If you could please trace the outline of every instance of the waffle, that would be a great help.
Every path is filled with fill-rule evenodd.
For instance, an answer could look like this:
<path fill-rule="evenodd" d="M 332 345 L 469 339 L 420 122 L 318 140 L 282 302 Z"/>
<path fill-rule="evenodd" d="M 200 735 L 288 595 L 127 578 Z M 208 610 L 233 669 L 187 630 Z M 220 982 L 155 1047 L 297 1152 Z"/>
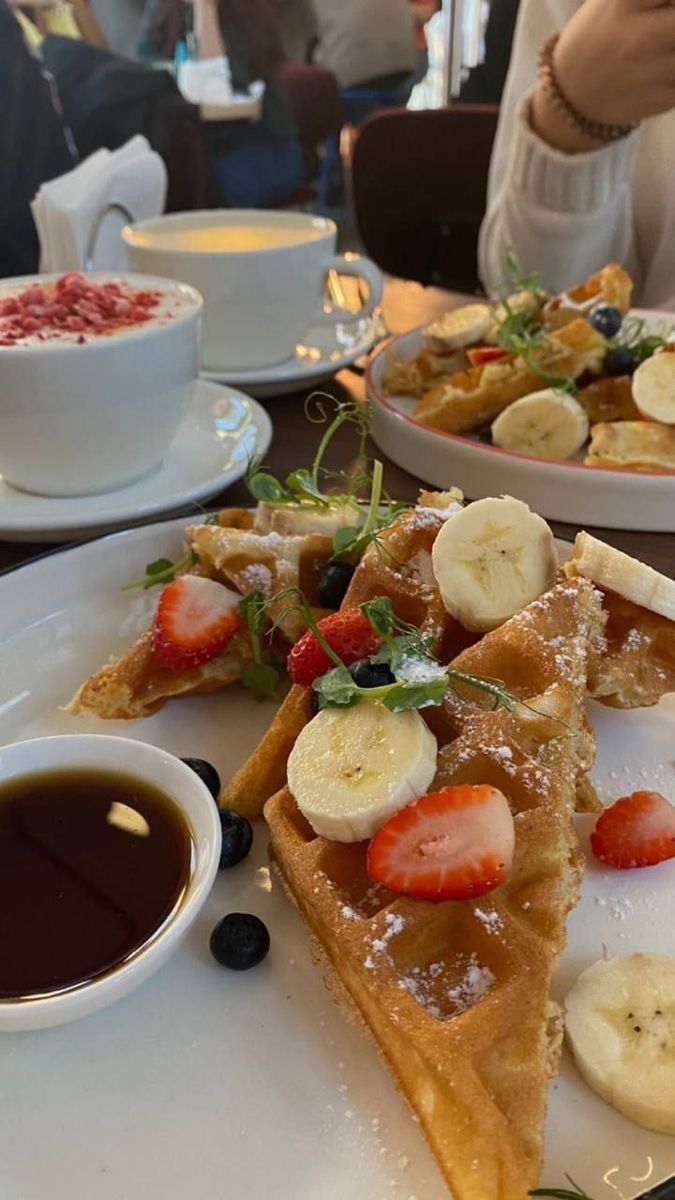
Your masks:
<path fill-rule="evenodd" d="M 451 433 L 460 433 L 476 430 L 490 421 L 515 401 L 542 388 L 542 377 L 519 356 L 510 354 L 505 357 L 461 372 L 428 391 L 414 408 L 414 420 Z M 578 319 L 547 335 L 541 349 L 534 351 L 537 365 L 550 372 L 559 373 L 577 379 L 587 371 L 600 371 L 607 346 L 602 336 L 583 319 Z"/>
<path fill-rule="evenodd" d="M 606 422 L 638 420 L 640 416 L 632 396 L 632 381 L 630 376 L 622 376 L 616 377 L 606 376 L 592 382 L 577 392 L 575 398 L 583 407 L 591 424 Z"/>
<path fill-rule="evenodd" d="M 316 601 L 320 567 L 333 554 L 332 537 L 317 533 L 283 534 L 274 530 L 253 528 L 258 514 L 246 509 L 226 509 L 219 514 L 220 523 L 191 527 L 187 532 L 189 543 L 199 559 L 193 570 L 222 582 L 243 595 L 256 589 L 271 597 L 285 587 L 301 587 L 312 604 Z M 244 665 L 250 658 L 250 643 L 245 631 L 236 634 L 222 653 L 199 667 L 181 671 L 171 671 L 158 665 L 152 653 L 152 635 L 148 629 L 122 657 L 104 666 L 82 685 L 67 708 L 73 715 L 94 715 L 104 719 L 131 719 L 149 716 L 171 698 L 219 690 L 239 679 Z M 295 614 L 289 614 L 280 622 L 280 633 L 291 643 L 305 629 Z M 320 617 L 325 610 L 317 609 Z"/>
<path fill-rule="evenodd" d="M 591 441 L 585 462 L 588 467 L 613 467 L 640 471 L 675 472 L 675 428 L 658 423 L 644 420 L 621 420 L 608 423 L 599 423 L 592 426 Z"/>
<path fill-rule="evenodd" d="M 400 514 L 394 523 L 380 534 L 377 543 L 369 547 L 356 570 L 344 601 L 343 607 L 355 607 L 375 597 L 390 597 L 397 619 L 417 627 L 429 640 L 429 649 L 441 662 L 448 663 L 463 650 L 477 642 L 480 635 L 466 631 L 445 609 L 431 567 L 431 550 L 435 539 L 451 508 L 462 497 L 460 492 L 435 493 L 422 491 L 416 507 Z M 226 784 L 221 803 L 248 816 L 260 815 L 265 801 L 284 784 L 286 762 L 295 739 L 309 716 L 309 700 L 306 688 L 292 687 L 270 728 L 253 754 Z M 578 811 L 596 811 L 600 805 L 593 788 L 586 776 L 579 776 Z"/>
<path fill-rule="evenodd" d="M 619 264 L 611 263 L 598 272 L 592 275 L 583 283 L 576 285 L 547 302 L 544 307 L 544 319 L 547 326 L 552 329 L 560 328 L 583 314 L 588 314 L 598 304 L 610 305 L 617 308 L 623 316 L 629 311 L 634 283 Z"/>
<path fill-rule="evenodd" d="M 426 347 L 414 358 L 407 361 L 400 361 L 389 355 L 387 364 L 383 377 L 383 387 L 389 395 L 403 395 L 421 398 L 435 381 L 451 376 L 465 367 L 468 361 L 464 352 L 436 353 Z"/>
<path fill-rule="evenodd" d="M 593 761 L 593 739 L 585 723 L 584 702 L 589 648 L 600 644 L 604 619 L 599 594 L 586 580 L 560 583 L 553 590 L 459 656 L 453 665 L 466 672 L 499 678 L 530 707 L 518 706 L 515 712 L 486 710 L 476 695 L 452 695 L 442 708 L 423 711 L 441 746 L 435 784 L 489 783 L 506 793 L 516 817 L 516 850 L 512 873 L 502 888 L 475 902 L 431 904 L 394 895 L 368 883 L 364 844 L 340 845 L 315 836 L 285 788 L 265 805 L 273 857 L 288 891 L 329 963 L 330 976 L 355 1004 L 424 1130 L 455 1200 L 523 1200 L 538 1180 L 542 1163 L 547 1084 L 558 1065 L 562 1033 L 561 1013 L 550 999 L 550 981 L 564 942 L 565 917 L 577 899 L 581 870 L 572 821 L 578 775 Z"/>

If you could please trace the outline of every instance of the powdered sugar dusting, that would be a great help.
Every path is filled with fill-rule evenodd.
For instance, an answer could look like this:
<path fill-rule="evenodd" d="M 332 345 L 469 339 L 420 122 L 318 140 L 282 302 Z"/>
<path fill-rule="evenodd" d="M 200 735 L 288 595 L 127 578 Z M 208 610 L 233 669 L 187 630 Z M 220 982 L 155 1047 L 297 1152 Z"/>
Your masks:
<path fill-rule="evenodd" d="M 495 934 L 503 929 L 503 921 L 501 916 L 496 910 L 487 910 L 476 907 L 474 913 L 482 923 L 488 932 Z"/>
<path fill-rule="evenodd" d="M 454 988 L 449 990 L 447 994 L 449 999 L 455 1003 L 459 1012 L 464 1011 L 475 1004 L 487 994 L 495 978 L 491 970 L 487 967 L 480 965 L 475 954 L 471 954 L 463 980 Z"/>
<path fill-rule="evenodd" d="M 466 1011 L 485 996 L 494 981 L 494 975 L 489 968 L 480 964 L 474 953 L 465 962 L 464 973 L 459 983 L 450 988 L 443 989 L 438 982 L 446 968 L 443 962 L 432 963 L 425 969 L 416 967 L 406 976 L 399 980 L 399 987 L 407 991 L 418 1004 L 434 1019 L 442 1019 L 444 1015 L 458 1015 Z"/>
<path fill-rule="evenodd" d="M 401 933 L 405 927 L 405 918 L 398 914 L 389 912 L 385 914 L 386 928 L 380 937 L 373 939 L 370 945 L 371 951 L 367 956 L 364 962 L 365 968 L 373 971 L 376 967 L 376 959 L 378 955 L 387 955 L 387 947 L 392 937 Z"/>

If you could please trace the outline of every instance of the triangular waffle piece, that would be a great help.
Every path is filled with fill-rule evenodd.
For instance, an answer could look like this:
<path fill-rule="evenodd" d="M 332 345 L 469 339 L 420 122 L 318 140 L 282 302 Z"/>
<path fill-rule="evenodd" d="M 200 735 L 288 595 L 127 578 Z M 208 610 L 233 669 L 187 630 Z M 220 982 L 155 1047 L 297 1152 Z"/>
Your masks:
<path fill-rule="evenodd" d="M 287 888 L 341 984 L 351 996 L 423 1128 L 455 1200 L 524 1200 L 540 1176 L 547 1083 L 557 1066 L 561 1037 L 560 1013 L 550 1000 L 550 981 L 564 942 L 565 917 L 576 901 L 581 870 L 572 821 L 578 773 L 593 759 L 593 740 L 586 723 L 584 705 L 588 653 L 601 639 L 604 619 L 599 594 L 584 580 L 561 584 L 464 653 L 454 664 L 467 673 L 497 678 L 525 702 L 512 713 L 456 696 L 441 709 L 423 710 L 441 745 L 436 784 L 489 783 L 506 793 L 515 815 L 516 849 L 512 873 L 503 887 L 478 901 L 433 904 L 394 895 L 368 882 L 364 844 L 340 845 L 315 836 L 286 788 L 265 805 L 273 856 Z"/>
<path fill-rule="evenodd" d="M 355 607 L 378 596 L 390 597 L 396 617 L 415 626 L 430 639 L 429 648 L 439 661 L 447 663 L 468 646 L 475 644 L 481 635 L 467 631 L 446 612 L 432 569 L 431 550 L 436 536 L 461 496 L 456 490 L 443 493 L 421 491 L 417 506 L 400 514 L 392 524 L 378 535 L 377 542 L 369 546 L 356 570 L 342 607 Z M 271 726 L 249 760 L 234 775 L 225 787 L 222 804 L 250 817 L 260 814 L 266 801 L 285 782 L 285 765 L 295 739 L 309 716 L 309 700 L 305 689 L 293 687 Z M 600 806 L 595 790 L 585 774 L 579 773 L 577 811 L 597 811 Z"/>
<path fill-rule="evenodd" d="M 588 577 L 600 588 L 607 617 L 605 652 L 594 659 L 589 672 L 589 692 L 594 698 L 611 707 L 632 708 L 654 705 L 667 693 L 675 690 L 675 581 L 583 532 L 577 536 L 572 556 L 562 569 L 569 578 Z"/>
<path fill-rule="evenodd" d="M 194 570 L 217 580 L 244 595 L 255 589 L 270 597 L 287 587 L 302 588 L 312 604 L 318 601 L 317 587 L 322 565 L 333 553 L 332 536 L 314 533 L 282 534 L 274 530 L 254 529 L 254 510 L 228 509 L 219 513 L 219 524 L 205 524 L 187 529 L 189 544 L 200 559 Z M 223 653 L 199 667 L 181 671 L 170 671 L 157 664 L 152 653 L 150 632 L 146 631 L 121 658 L 103 667 L 83 684 L 69 705 L 69 711 L 76 715 L 93 715 L 107 719 L 128 719 L 148 716 L 161 707 L 169 698 L 218 690 L 238 680 L 251 652 L 246 631 L 236 634 Z M 291 644 L 304 629 L 296 615 L 290 614 L 280 624 L 280 632 Z M 316 609 L 320 618 L 324 610 Z"/>
<path fill-rule="evenodd" d="M 536 350 L 536 370 L 520 356 L 513 354 L 488 363 L 470 367 L 431 388 L 417 404 L 413 413 L 414 420 L 445 431 L 458 434 L 476 429 L 490 421 L 515 401 L 540 387 L 542 379 L 541 368 L 577 379 L 589 370 L 596 371 L 601 367 L 607 344 L 586 320 L 578 319 L 543 337 L 541 347 Z"/>

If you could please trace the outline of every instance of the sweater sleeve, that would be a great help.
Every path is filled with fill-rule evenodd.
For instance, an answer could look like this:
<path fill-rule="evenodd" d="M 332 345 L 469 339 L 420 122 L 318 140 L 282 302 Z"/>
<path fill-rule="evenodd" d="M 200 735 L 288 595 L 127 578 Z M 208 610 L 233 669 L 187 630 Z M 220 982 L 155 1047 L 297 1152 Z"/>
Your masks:
<path fill-rule="evenodd" d="M 485 288 L 492 291 L 503 279 L 506 256 L 513 251 L 526 271 L 538 271 L 547 290 L 559 291 L 612 261 L 619 261 L 638 281 L 639 273 L 634 243 L 631 179 L 639 132 L 591 153 L 568 155 L 551 148 L 530 129 L 527 110 L 530 93 L 536 82 L 538 50 L 545 38 L 564 27 L 579 6 L 579 0 L 522 0 L 490 170 L 487 212 L 481 232 L 479 248 L 480 272 Z"/>

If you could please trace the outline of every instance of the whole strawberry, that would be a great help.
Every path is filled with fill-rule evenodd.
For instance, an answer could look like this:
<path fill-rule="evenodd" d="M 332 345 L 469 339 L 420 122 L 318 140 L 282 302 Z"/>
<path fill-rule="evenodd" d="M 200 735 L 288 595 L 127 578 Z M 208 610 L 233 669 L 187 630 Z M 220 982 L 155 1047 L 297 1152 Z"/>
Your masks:
<path fill-rule="evenodd" d="M 368 620 L 359 609 L 345 609 L 322 619 L 318 624 L 318 628 L 327 643 L 345 666 L 376 653 L 380 646 L 380 639 Z M 290 651 L 287 661 L 287 669 L 292 681 L 297 684 L 308 686 L 336 665 L 323 650 L 312 631 L 308 630 Z"/>

